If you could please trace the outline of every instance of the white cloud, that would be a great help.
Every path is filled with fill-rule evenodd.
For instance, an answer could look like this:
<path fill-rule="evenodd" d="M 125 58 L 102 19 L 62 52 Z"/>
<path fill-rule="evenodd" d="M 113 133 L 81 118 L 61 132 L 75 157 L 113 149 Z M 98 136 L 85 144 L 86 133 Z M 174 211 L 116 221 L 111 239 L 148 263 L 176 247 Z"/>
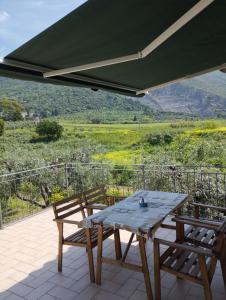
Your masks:
<path fill-rule="evenodd" d="M 4 10 L 0 10 L 0 22 L 4 22 L 9 18 L 9 14 L 5 11 Z"/>

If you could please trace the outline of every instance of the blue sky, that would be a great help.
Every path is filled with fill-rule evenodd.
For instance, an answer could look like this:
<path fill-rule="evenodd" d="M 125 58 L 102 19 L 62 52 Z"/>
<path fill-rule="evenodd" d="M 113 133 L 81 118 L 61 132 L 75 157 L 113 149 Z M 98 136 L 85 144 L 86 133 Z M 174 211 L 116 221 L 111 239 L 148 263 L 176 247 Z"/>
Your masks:
<path fill-rule="evenodd" d="M 77 7 L 87 1 L 85 0 L 0 0 L 0 60 L 6 55 L 51 25 Z"/>

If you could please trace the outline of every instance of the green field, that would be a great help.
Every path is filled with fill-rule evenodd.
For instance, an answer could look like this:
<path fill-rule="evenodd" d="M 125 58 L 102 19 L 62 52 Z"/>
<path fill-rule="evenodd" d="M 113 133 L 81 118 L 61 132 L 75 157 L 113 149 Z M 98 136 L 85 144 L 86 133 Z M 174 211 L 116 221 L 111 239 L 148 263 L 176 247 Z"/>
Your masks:
<path fill-rule="evenodd" d="M 64 128 L 63 135 L 58 141 L 44 142 L 31 142 L 35 134 L 35 129 L 34 124 L 27 122 L 11 124 L 0 139 L 0 151 L 1 153 L 0 164 L 2 172 L 32 168 L 58 162 L 73 161 L 93 162 L 94 161 L 110 163 L 118 165 L 140 163 L 174 163 L 186 165 L 193 164 L 226 165 L 226 120 L 186 121 L 172 121 L 159 123 L 141 124 L 77 124 L 73 121 L 60 119 L 59 122 Z"/>

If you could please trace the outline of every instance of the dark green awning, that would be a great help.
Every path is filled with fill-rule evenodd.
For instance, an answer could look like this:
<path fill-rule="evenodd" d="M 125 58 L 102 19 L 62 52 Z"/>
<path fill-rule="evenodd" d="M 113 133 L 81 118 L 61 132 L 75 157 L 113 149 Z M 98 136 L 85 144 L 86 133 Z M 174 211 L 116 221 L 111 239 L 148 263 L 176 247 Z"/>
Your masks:
<path fill-rule="evenodd" d="M 42 74 L 48 71 L 83 65 L 134 54 L 144 48 L 161 34 L 183 15 L 199 2 L 198 0 L 113 0 L 90 0 L 46 30 L 7 56 L 4 61 L 19 69 L 23 67 L 20 78 L 54 83 L 105 89 L 131 95 L 135 95 L 139 91 L 158 86 L 178 79 L 188 77 L 198 73 L 217 68 L 226 63 L 226 0 L 216 0 L 170 37 L 144 59 L 112 65 L 60 76 L 43 79 Z M 0 75 L 5 74 L 0 65 Z M 15 74 L 12 68 L 11 75 Z"/>

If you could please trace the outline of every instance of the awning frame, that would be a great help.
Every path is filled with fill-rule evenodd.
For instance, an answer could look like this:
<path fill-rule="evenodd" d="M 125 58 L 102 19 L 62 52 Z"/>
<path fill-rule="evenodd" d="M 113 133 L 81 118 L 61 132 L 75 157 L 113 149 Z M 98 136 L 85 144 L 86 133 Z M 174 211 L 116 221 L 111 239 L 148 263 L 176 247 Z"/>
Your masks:
<path fill-rule="evenodd" d="M 184 76 L 174 80 L 157 85 L 153 87 L 150 87 L 146 89 L 136 92 L 136 96 L 137 95 L 145 94 L 152 90 L 164 87 L 164 86 L 175 83 L 182 80 L 190 79 L 194 77 L 200 76 L 210 72 L 213 72 L 219 70 L 226 73 L 226 63 L 225 63 L 218 66 L 212 68 L 206 69 L 202 71 L 194 73 L 190 75 Z"/>
<path fill-rule="evenodd" d="M 94 69 L 98 68 L 122 63 L 132 61 L 143 59 L 152 53 L 156 49 L 185 25 L 196 16 L 200 13 L 212 3 L 216 0 L 201 0 L 196 4 L 183 15 L 155 39 L 150 43 L 143 49 L 134 54 L 129 55 L 116 58 L 96 62 L 83 65 L 55 70 L 47 71 L 43 73 L 43 77 L 46 78 L 57 76 L 64 76 L 68 74 L 79 72 L 87 70 Z M 143 90 L 135 90 L 137 96 L 138 95 L 148 92 L 151 88 L 147 88 Z M 185 77 L 181 79 L 188 78 Z"/>
<path fill-rule="evenodd" d="M 134 92 L 137 94 L 138 90 L 137 88 L 127 86 L 111 82 L 109 82 L 80 75 L 74 74 L 66 74 L 61 76 L 70 79 L 79 80 L 83 82 L 110 87 L 120 89 L 127 91 Z M 51 69 L 44 67 L 35 65 L 28 63 L 17 61 L 12 59 L 4 58 L 3 63 L 3 64 L 15 67 L 23 68 L 28 70 L 41 72 L 41 73 L 53 71 Z"/>

